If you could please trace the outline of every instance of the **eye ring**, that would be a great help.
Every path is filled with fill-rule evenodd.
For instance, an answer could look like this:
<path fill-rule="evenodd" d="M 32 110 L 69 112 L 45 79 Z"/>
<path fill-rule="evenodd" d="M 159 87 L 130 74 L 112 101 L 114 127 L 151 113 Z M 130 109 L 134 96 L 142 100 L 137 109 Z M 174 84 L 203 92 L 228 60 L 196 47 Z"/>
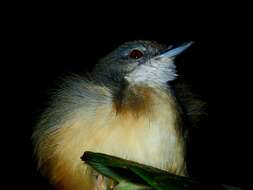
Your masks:
<path fill-rule="evenodd" d="M 134 49 L 129 53 L 129 57 L 132 59 L 138 59 L 144 56 L 144 53 L 141 51 L 137 49 Z"/>

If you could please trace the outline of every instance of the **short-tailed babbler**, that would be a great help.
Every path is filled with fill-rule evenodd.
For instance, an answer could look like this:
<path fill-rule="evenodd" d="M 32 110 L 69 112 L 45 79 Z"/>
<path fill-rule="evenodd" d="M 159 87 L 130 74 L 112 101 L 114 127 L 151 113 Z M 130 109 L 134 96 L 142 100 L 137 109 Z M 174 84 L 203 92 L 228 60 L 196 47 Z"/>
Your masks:
<path fill-rule="evenodd" d="M 101 152 L 155 167 L 183 176 L 187 175 L 185 156 L 185 144 L 186 132 L 184 128 L 185 118 L 190 121 L 198 118 L 203 102 L 192 97 L 190 92 L 185 92 L 183 85 L 174 85 L 172 81 L 177 78 L 176 67 L 174 63 L 175 57 L 189 47 L 192 42 L 169 48 L 152 41 L 132 41 L 124 44 L 99 61 L 90 77 L 75 76 L 67 77 L 53 97 L 47 110 L 43 113 L 39 122 L 35 129 L 32 137 L 38 166 L 42 173 L 47 176 L 56 189 L 65 190 L 85 190 L 106 189 L 110 182 L 95 172 L 82 162 L 80 158 L 85 151 Z"/>

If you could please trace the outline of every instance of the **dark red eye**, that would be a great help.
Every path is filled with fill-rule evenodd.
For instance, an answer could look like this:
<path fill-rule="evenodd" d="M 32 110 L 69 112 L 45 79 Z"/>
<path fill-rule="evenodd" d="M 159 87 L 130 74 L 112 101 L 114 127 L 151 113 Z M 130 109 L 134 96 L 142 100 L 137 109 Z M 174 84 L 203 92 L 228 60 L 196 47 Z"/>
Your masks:
<path fill-rule="evenodd" d="M 138 59 L 142 57 L 143 57 L 143 52 L 142 52 L 139 50 L 135 49 L 131 51 L 129 55 L 130 58 L 134 59 Z"/>

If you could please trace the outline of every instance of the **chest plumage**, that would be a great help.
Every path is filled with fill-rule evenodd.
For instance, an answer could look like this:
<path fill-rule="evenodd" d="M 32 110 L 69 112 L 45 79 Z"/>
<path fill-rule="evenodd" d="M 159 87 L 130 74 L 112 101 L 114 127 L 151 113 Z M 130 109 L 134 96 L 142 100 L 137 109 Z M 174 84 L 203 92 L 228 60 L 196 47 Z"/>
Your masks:
<path fill-rule="evenodd" d="M 91 90 L 82 97 L 78 96 L 73 93 L 57 101 L 58 109 L 54 111 L 64 113 L 63 108 L 59 105 L 64 105 L 69 108 L 73 107 L 73 110 L 66 114 L 54 127 L 43 130 L 37 131 L 38 135 L 41 137 L 37 147 L 40 155 L 41 165 L 45 170 L 57 184 L 64 181 L 70 181 L 65 179 L 66 176 L 80 179 L 85 185 L 86 169 L 80 158 L 84 151 L 90 151 L 106 153 L 142 163 L 166 170 L 181 175 L 185 175 L 184 148 L 184 143 L 180 128 L 180 110 L 175 101 L 174 97 L 171 96 L 168 90 L 157 90 L 145 87 L 129 87 L 125 91 L 123 97 L 114 98 L 109 89 L 102 87 L 90 88 L 85 84 L 86 88 L 82 90 Z M 96 101 L 91 102 L 90 98 L 87 94 L 93 94 L 93 98 L 102 96 L 107 100 L 103 102 Z M 80 103 L 88 101 L 91 105 Z M 79 107 L 74 106 L 79 105 Z"/>

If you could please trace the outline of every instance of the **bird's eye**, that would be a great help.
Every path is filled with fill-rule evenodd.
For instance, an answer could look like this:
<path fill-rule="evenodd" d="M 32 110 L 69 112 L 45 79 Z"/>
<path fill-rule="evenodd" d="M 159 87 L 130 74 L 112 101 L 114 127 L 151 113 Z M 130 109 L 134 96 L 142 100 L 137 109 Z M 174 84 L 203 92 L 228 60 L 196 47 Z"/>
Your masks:
<path fill-rule="evenodd" d="M 143 52 L 137 49 L 132 50 L 129 54 L 129 57 L 133 59 L 138 59 L 142 57 L 143 57 L 144 53 L 143 55 Z"/>

